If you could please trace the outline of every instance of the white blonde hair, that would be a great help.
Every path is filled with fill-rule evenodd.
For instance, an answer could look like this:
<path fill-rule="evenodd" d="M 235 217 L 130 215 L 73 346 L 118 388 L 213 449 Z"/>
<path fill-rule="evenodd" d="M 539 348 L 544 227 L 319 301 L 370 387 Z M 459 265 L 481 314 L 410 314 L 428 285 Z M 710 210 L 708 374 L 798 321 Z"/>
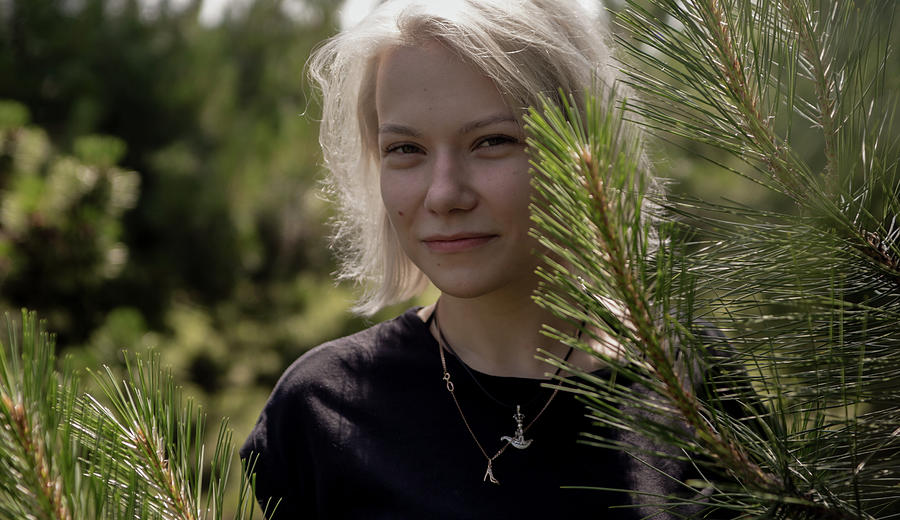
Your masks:
<path fill-rule="evenodd" d="M 310 77 L 321 91 L 323 110 L 319 139 L 328 173 L 327 188 L 338 209 L 334 242 L 342 265 L 339 278 L 354 281 L 366 287 L 355 309 L 364 314 L 372 314 L 383 307 L 417 295 L 427 286 L 428 279 L 405 255 L 389 221 L 380 196 L 375 80 L 379 57 L 388 49 L 436 40 L 489 77 L 516 111 L 540 105 L 541 96 L 556 99 L 559 91 L 575 95 L 599 81 L 611 87 L 617 74 L 610 63 L 609 49 L 605 41 L 609 33 L 603 22 L 573 0 L 388 0 L 360 22 L 324 42 L 311 56 L 308 66 Z"/>

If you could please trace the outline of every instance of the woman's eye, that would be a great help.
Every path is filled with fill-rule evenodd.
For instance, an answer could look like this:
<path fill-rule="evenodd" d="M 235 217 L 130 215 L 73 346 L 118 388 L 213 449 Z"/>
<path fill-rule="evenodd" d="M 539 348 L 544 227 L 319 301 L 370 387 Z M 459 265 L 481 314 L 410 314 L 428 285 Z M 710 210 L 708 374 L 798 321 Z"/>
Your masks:
<path fill-rule="evenodd" d="M 495 135 L 491 136 L 487 136 L 476 143 L 476 148 L 485 148 L 507 144 L 516 144 L 520 141 L 515 137 L 504 135 Z"/>
<path fill-rule="evenodd" d="M 419 147 L 415 145 L 406 143 L 399 143 L 401 144 L 390 145 L 384 148 L 384 154 L 397 154 L 402 155 L 419 153 L 421 151 Z"/>

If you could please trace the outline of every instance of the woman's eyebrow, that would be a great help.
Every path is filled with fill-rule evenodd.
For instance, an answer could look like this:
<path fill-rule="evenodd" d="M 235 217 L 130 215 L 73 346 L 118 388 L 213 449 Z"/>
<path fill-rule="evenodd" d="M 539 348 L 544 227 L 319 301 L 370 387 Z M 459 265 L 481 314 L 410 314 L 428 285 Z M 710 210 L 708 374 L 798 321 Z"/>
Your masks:
<path fill-rule="evenodd" d="M 461 127 L 458 133 L 463 135 L 477 129 L 499 123 L 509 122 L 513 122 L 519 125 L 519 120 L 512 115 L 508 114 L 496 114 L 473 121 L 466 124 Z M 422 133 L 411 127 L 401 124 L 385 123 L 378 126 L 378 134 L 393 134 L 402 135 L 419 138 L 422 137 Z"/>
<path fill-rule="evenodd" d="M 493 115 L 468 123 L 461 128 L 459 132 L 461 135 L 486 126 L 504 122 L 515 122 L 518 126 L 519 122 L 513 115 L 505 113 Z"/>
<path fill-rule="evenodd" d="M 404 125 L 387 123 L 378 126 L 378 134 L 383 134 L 388 133 L 393 134 L 404 135 L 417 138 L 422 137 L 422 134 L 413 128 Z"/>

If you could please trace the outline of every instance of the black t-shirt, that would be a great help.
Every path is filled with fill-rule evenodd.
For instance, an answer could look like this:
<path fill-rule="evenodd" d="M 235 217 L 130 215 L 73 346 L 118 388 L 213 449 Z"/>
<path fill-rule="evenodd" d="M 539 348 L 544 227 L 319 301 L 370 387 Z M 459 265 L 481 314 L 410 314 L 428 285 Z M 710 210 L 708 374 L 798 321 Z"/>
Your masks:
<path fill-rule="evenodd" d="M 319 518 L 390 519 L 557 519 L 588 515 L 608 519 L 644 518 L 655 509 L 632 503 L 657 504 L 661 496 L 680 490 L 678 484 L 644 462 L 658 467 L 676 478 L 685 478 L 685 468 L 669 459 L 637 460 L 624 453 L 588 445 L 582 432 L 637 444 L 637 451 L 648 448 L 644 440 L 595 425 L 585 416 L 586 407 L 569 392 L 560 392 L 524 437 L 533 441 L 526 450 L 510 447 L 491 464 L 499 485 L 483 481 L 488 463 L 471 436 L 443 382 L 438 344 L 413 308 L 397 318 L 312 349 L 293 363 L 281 377 L 240 454 L 245 459 L 256 453 L 256 495 L 261 504 L 282 499 L 273 519 Z M 527 425 L 546 403 L 552 390 L 541 386 L 548 381 L 489 375 L 465 368 L 457 357 L 446 355 L 459 403 L 471 428 L 489 455 L 495 454 L 515 431 L 515 404 L 520 404 Z M 565 485 L 638 490 L 641 494 L 566 488 Z M 677 518 L 661 512 L 654 519 Z"/>

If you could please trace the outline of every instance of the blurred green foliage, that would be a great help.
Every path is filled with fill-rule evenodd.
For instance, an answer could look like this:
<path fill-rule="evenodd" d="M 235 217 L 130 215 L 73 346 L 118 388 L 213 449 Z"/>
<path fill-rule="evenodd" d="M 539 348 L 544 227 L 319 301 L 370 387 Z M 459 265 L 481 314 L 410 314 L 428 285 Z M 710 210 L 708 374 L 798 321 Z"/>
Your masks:
<path fill-rule="evenodd" d="M 331 274 L 336 267 L 327 247 L 329 209 L 317 192 L 320 173 L 314 105 L 302 72 L 310 48 L 336 30 L 335 2 L 308 2 L 302 18 L 287 16 L 279 0 L 260 0 L 211 27 L 199 22 L 200 0 L 177 9 L 164 2 L 153 12 L 135 0 L 11 0 L 0 3 L 0 309 L 17 316 L 20 306 L 38 310 L 58 337 L 62 354 L 71 356 L 76 366 L 95 368 L 104 363 L 122 371 L 122 348 L 132 352 L 155 349 L 211 417 L 229 415 L 238 440 L 249 432 L 269 391 L 286 366 L 309 347 L 366 325 L 348 312 L 353 289 L 335 286 Z"/>
<path fill-rule="evenodd" d="M 121 242 L 123 213 L 136 205 L 140 179 L 136 173 L 115 166 L 126 145 L 118 138 L 90 135 L 74 139 L 75 155 L 62 154 L 55 150 L 46 132 L 39 127 L 10 124 L 0 130 L 0 172 L 3 178 L 0 194 L 0 285 L 5 302 L 26 304 L 45 309 L 62 326 L 84 319 L 94 304 L 88 298 L 103 292 L 105 283 L 118 277 L 127 262 L 127 247 Z M 2 117 L 8 121 L 26 121 L 28 112 L 24 106 L 6 101 L 0 108 L 3 113 L 14 117 Z"/>

